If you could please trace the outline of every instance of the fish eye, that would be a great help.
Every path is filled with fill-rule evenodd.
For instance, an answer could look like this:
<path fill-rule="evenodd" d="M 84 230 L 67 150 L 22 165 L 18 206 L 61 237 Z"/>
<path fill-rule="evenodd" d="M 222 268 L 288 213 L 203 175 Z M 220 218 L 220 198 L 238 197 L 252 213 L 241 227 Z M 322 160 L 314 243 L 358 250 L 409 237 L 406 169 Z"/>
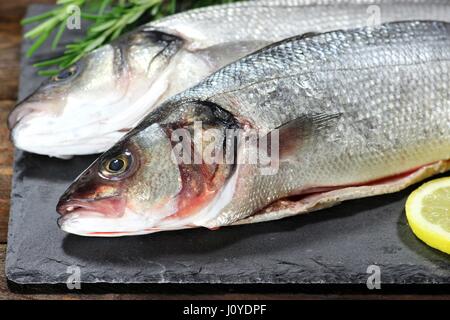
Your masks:
<path fill-rule="evenodd" d="M 77 67 L 78 66 L 74 65 L 70 67 L 61 71 L 60 73 L 52 77 L 52 81 L 56 82 L 59 81 L 65 80 L 73 76 L 77 71 Z"/>
<path fill-rule="evenodd" d="M 107 159 L 103 162 L 101 167 L 100 174 L 103 178 L 110 179 L 114 179 L 121 178 L 128 171 L 131 166 L 132 160 L 132 155 L 128 152 L 123 153 L 111 158 Z"/>
<path fill-rule="evenodd" d="M 113 172 L 121 172 L 124 167 L 125 167 L 126 163 L 123 159 L 119 158 L 115 158 L 111 160 L 110 160 L 108 164 L 108 171 Z"/>

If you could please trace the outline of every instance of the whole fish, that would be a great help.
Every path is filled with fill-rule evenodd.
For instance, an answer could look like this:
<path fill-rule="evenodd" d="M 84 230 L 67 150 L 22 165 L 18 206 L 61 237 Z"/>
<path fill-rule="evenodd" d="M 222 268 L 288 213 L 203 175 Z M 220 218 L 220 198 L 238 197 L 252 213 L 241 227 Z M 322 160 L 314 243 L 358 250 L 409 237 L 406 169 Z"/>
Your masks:
<path fill-rule="evenodd" d="M 273 220 L 334 205 L 345 200 L 395 192 L 427 177 L 448 170 L 450 165 L 450 24 L 442 22 L 416 22 L 386 23 L 380 26 L 294 37 L 272 45 L 228 65 L 186 91 L 166 101 L 114 146 L 95 161 L 68 189 L 58 203 L 57 210 L 62 216 L 59 220 L 60 227 L 67 232 L 88 236 L 120 236 L 196 227 L 216 228 L 229 225 Z M 250 161 L 248 157 L 262 150 L 268 161 Z"/>
<path fill-rule="evenodd" d="M 75 65 L 44 82 L 37 91 L 18 105 L 9 117 L 9 125 L 12 130 L 12 139 L 16 147 L 31 152 L 63 158 L 79 155 L 104 152 L 132 128 L 156 106 L 169 97 L 186 89 L 221 67 L 273 42 L 289 37 L 309 32 L 320 32 L 357 27 L 401 20 L 433 20 L 448 21 L 450 17 L 450 4 L 447 0 L 263 0 L 209 7 L 177 14 L 146 25 L 112 43 L 95 50 Z"/>

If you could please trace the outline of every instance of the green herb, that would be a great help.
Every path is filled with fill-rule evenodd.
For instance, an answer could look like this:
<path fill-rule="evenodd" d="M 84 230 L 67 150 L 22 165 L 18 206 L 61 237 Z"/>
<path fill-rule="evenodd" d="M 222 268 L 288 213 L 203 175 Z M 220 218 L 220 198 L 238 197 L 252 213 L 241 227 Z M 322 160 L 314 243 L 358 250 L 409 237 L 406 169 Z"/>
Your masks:
<path fill-rule="evenodd" d="M 64 32 L 73 19 L 77 19 L 76 14 L 78 9 L 80 21 L 90 22 L 83 39 L 66 45 L 62 55 L 54 58 L 38 62 L 33 65 L 40 69 L 39 74 L 44 75 L 53 75 L 73 64 L 89 52 L 104 44 L 113 40 L 128 30 L 140 24 L 154 20 L 174 13 L 179 10 L 177 0 L 57 0 L 57 6 L 48 12 L 22 20 L 23 25 L 37 22 L 37 25 L 25 34 L 26 38 L 35 40 L 27 52 L 27 56 L 31 57 L 39 47 L 53 35 L 51 48 L 56 49 Z M 188 9 L 238 1 L 236 0 L 198 0 L 182 1 L 182 9 Z"/>

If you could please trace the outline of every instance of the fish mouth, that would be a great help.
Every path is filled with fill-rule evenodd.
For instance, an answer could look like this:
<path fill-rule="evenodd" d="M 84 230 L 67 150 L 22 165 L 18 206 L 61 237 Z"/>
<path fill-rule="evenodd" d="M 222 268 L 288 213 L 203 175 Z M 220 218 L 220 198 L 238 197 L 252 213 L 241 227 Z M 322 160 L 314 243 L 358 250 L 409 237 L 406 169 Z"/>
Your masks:
<path fill-rule="evenodd" d="M 142 235 L 162 231 L 151 221 L 149 221 L 142 216 L 127 209 L 125 213 L 119 217 L 114 217 L 108 216 L 95 210 L 92 210 L 92 206 L 83 204 L 78 206 L 74 204 L 64 205 L 59 208 L 59 212 L 63 214 L 57 221 L 59 228 L 68 233 L 81 236 L 96 237 L 112 237 L 129 236 Z"/>
<path fill-rule="evenodd" d="M 135 122 L 134 116 L 126 120 L 124 126 L 104 120 L 87 121 L 84 115 L 79 119 L 56 114 L 30 106 L 30 104 L 18 105 L 10 114 L 7 121 L 10 132 L 10 139 L 16 148 L 29 152 L 64 159 L 70 158 L 75 155 L 86 155 L 102 153 L 112 147 L 115 142 L 119 140 L 133 127 Z M 93 114 L 91 118 L 95 118 Z"/>
<path fill-rule="evenodd" d="M 69 214 L 82 212 L 87 213 L 109 217 L 119 217 L 123 215 L 125 202 L 123 198 L 118 195 L 108 197 L 100 198 L 90 200 L 72 199 L 67 199 L 63 197 L 58 203 L 57 206 L 56 211 L 63 217 Z"/>
<path fill-rule="evenodd" d="M 34 91 L 33 93 L 24 98 L 16 103 L 14 107 L 9 113 L 7 120 L 7 125 L 9 130 L 12 131 L 17 124 L 24 118 L 30 114 L 36 112 L 40 108 L 44 110 L 46 105 L 34 100 L 32 97 L 35 93 Z"/>
<path fill-rule="evenodd" d="M 91 213 L 98 212 L 100 215 L 102 212 L 98 210 L 97 206 L 95 206 L 87 202 L 81 201 L 75 201 L 71 200 L 73 201 L 63 203 L 60 201 L 57 206 L 57 212 L 63 217 L 69 214 L 76 213 L 81 211 L 86 212 L 93 212 Z"/>
<path fill-rule="evenodd" d="M 26 116 L 16 123 L 11 125 L 10 138 L 16 148 L 29 152 L 64 159 L 68 159 L 76 155 L 86 155 L 102 153 L 111 147 L 111 141 L 118 141 L 127 132 L 117 131 L 106 132 L 97 136 L 91 135 L 90 137 L 78 135 L 79 130 L 73 131 L 61 132 L 57 134 L 52 130 L 44 132 L 39 128 L 46 127 L 51 128 L 53 124 L 33 124 L 34 113 Z M 94 126 L 87 128 L 83 128 L 84 131 L 91 132 L 95 131 Z"/>
<path fill-rule="evenodd" d="M 22 119 L 33 112 L 33 110 L 31 109 L 25 109 L 19 106 L 21 105 L 19 104 L 11 111 L 8 117 L 7 125 L 9 130 L 12 131 Z"/>
<path fill-rule="evenodd" d="M 20 124 L 35 117 L 46 115 L 50 116 L 55 112 L 51 110 L 55 109 L 55 102 L 50 100 L 46 100 L 40 101 L 31 97 L 28 97 L 17 103 L 13 109 L 10 112 L 8 116 L 7 123 L 8 129 L 12 131 L 15 128 Z"/>
<path fill-rule="evenodd" d="M 94 199 L 84 199 L 72 198 L 68 196 L 63 196 L 58 203 L 56 210 L 61 215 L 57 222 L 59 227 L 65 232 L 81 236 L 100 237 L 110 237 L 129 236 L 146 234 L 161 231 L 156 225 L 158 220 L 147 219 L 144 215 L 137 213 L 127 207 L 124 199 L 120 194 L 107 197 Z"/>

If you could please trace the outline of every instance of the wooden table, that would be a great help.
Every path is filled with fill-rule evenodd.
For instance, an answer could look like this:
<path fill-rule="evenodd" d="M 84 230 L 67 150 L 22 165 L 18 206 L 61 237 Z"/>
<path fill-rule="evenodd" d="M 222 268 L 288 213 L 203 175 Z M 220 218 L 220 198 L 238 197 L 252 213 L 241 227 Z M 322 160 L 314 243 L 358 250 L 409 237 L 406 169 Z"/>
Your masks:
<path fill-rule="evenodd" d="M 5 299 L 116 299 L 156 299 L 160 298 L 177 299 L 190 298 L 191 294 L 129 294 L 94 294 L 17 294 L 10 291 L 7 285 L 4 269 L 5 258 L 6 254 L 7 232 L 9 213 L 13 155 L 13 147 L 9 138 L 9 133 L 6 122 L 9 113 L 16 103 L 20 68 L 19 62 L 21 39 L 21 28 L 20 21 L 24 14 L 29 3 L 54 3 L 54 0 L 14 0 L 14 1 L 0 1 L 0 269 L 0 300 Z M 207 295 L 197 294 L 196 297 L 240 299 L 251 296 L 243 294 Z M 283 294 L 277 296 L 283 299 Z M 258 298 L 265 298 L 263 294 Z"/>
<path fill-rule="evenodd" d="M 295 293 L 267 293 L 263 294 L 253 293 L 204 293 L 196 291 L 182 294 L 164 293 L 128 294 L 27 294 L 12 293 L 7 286 L 4 270 L 4 264 L 6 251 L 7 231 L 10 202 L 10 197 L 13 157 L 13 147 L 9 140 L 9 133 L 6 123 L 8 114 L 16 102 L 19 76 L 19 56 L 21 40 L 21 30 L 20 21 L 29 3 L 54 3 L 54 0 L 14 0 L 14 1 L 0 1 L 0 269 L 0 299 L 111 299 L 185 299 L 189 298 L 236 299 L 256 298 L 261 299 L 284 299 L 293 298 L 300 299 L 305 298 L 309 299 L 328 298 L 365 298 L 368 294 L 323 295 Z M 380 299 L 389 298 L 410 299 L 412 295 L 392 295 L 386 296 L 375 292 L 370 294 L 371 298 Z M 441 299 L 449 299 L 449 296 L 440 296 Z M 430 296 L 422 295 L 418 298 L 429 298 Z"/>
<path fill-rule="evenodd" d="M 0 266 L 1 270 L 0 275 L 0 300 L 5 299 L 72 299 L 97 298 L 106 299 L 113 298 L 117 299 L 122 298 L 157 298 L 161 295 L 120 295 L 115 294 L 95 295 L 66 294 L 64 295 L 31 295 L 15 294 L 10 291 L 7 286 L 4 270 L 4 264 L 6 252 L 7 231 L 10 203 L 10 197 L 13 157 L 13 147 L 10 142 L 9 137 L 9 132 L 6 123 L 9 112 L 14 107 L 17 97 L 18 82 L 20 67 L 19 62 L 21 38 L 21 30 L 20 19 L 24 16 L 28 3 L 54 3 L 54 0 L 40 0 L 36 1 L 26 0 L 16 0 L 12 1 L 1 1 L 0 4 Z"/>

